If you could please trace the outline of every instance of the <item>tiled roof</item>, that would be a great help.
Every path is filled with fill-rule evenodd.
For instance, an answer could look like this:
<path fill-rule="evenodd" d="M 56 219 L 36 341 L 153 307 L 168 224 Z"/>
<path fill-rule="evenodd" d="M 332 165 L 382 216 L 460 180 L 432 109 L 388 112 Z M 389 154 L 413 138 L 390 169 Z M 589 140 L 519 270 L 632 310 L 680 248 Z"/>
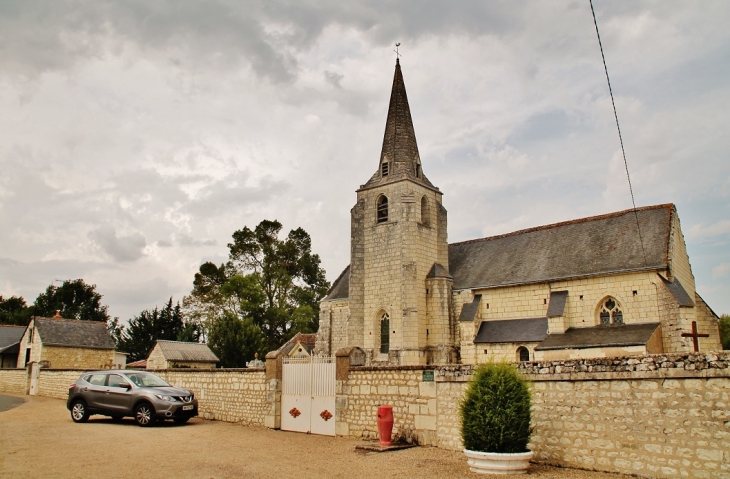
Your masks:
<path fill-rule="evenodd" d="M 20 341 L 26 329 L 26 326 L 0 326 L 0 353 L 18 344 Z"/>
<path fill-rule="evenodd" d="M 673 203 L 636 209 L 647 257 L 645 263 L 633 209 L 518 231 L 513 233 L 458 243 L 449 245 L 449 271 L 454 280 L 454 289 L 484 288 L 552 281 L 630 271 L 666 269 L 667 265 L 670 223 L 672 215 L 676 214 Z M 348 265 L 335 282 L 325 300 L 347 299 L 349 295 L 350 266 Z"/>
<path fill-rule="evenodd" d="M 198 362 L 218 362 L 219 358 L 214 354 L 206 344 L 190 342 L 183 342 L 164 340 L 158 340 L 157 344 L 166 360 L 173 361 Z"/>
<path fill-rule="evenodd" d="M 420 170 L 420 160 L 415 133 L 400 64 L 397 59 L 395 70 L 380 160 L 377 171 L 362 188 L 369 188 L 406 179 L 416 182 L 433 190 L 437 190 Z M 388 175 L 381 175 L 381 165 L 386 162 L 389 166 Z"/>
<path fill-rule="evenodd" d="M 566 302 L 568 294 L 568 291 L 552 291 L 550 294 L 550 298 L 547 315 L 549 317 L 558 317 L 563 315 Z"/>
<path fill-rule="evenodd" d="M 107 329 L 106 323 L 102 322 L 79 320 L 70 320 L 46 318 L 34 318 L 34 322 L 37 333 L 40 337 L 43 345 L 50 346 L 61 346 L 100 349 L 115 349 L 115 343 Z"/>
<path fill-rule="evenodd" d="M 667 265 L 670 223 L 674 208 L 672 204 L 638 208 L 635 217 L 634 210 L 629 210 L 519 231 L 513 233 L 449 245 L 449 270 L 454 279 L 454 289 L 489 287 L 534 283 L 628 271 L 665 269 Z M 637 230 L 636 215 L 640 224 L 646 258 L 645 262 Z"/>
<path fill-rule="evenodd" d="M 532 318 L 505 320 L 483 321 L 475 338 L 473 343 L 495 343 L 536 342 L 543 341 L 548 334 L 548 321 L 547 317 L 542 317 L 538 318 Z"/>
<path fill-rule="evenodd" d="M 473 321 L 476 316 L 482 296 L 481 294 L 474 295 L 473 302 L 464 304 L 460 313 L 459 321 Z"/>
<path fill-rule="evenodd" d="M 534 350 L 542 350 L 581 349 L 607 347 L 620 347 L 645 345 L 659 326 L 659 323 L 643 323 L 641 324 L 605 325 L 582 328 L 570 328 L 563 334 L 551 334 L 539 345 Z"/>
<path fill-rule="evenodd" d="M 126 364 L 126 368 L 135 368 L 146 369 L 147 364 L 147 360 L 140 360 L 135 362 L 129 363 Z"/>
<path fill-rule="evenodd" d="M 667 288 L 678 302 L 679 306 L 684 307 L 692 307 L 696 305 L 694 303 L 678 279 L 676 278 L 671 282 L 664 278 L 660 276 L 663 282 Z"/>

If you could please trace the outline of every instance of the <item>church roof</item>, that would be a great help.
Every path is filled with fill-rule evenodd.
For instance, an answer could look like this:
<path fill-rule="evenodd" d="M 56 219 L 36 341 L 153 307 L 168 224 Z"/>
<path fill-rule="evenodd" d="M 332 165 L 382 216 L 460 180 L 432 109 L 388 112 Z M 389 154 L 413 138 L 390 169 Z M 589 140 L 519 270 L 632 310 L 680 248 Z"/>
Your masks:
<path fill-rule="evenodd" d="M 527 229 L 507 234 L 453 244 L 449 245 L 449 270 L 454 279 L 454 289 L 481 288 L 544 282 L 573 278 L 632 271 L 665 269 L 667 265 L 671 218 L 675 211 L 673 203 L 636 209 L 641 230 L 645 260 L 633 210 L 629 210 Z"/>
<path fill-rule="evenodd" d="M 486 288 L 544 282 L 624 272 L 667 269 L 671 217 L 677 213 L 673 204 L 665 204 L 637 209 L 646 258 L 645 263 L 633 209 L 517 231 L 512 233 L 463 242 L 449 245 L 449 271 L 454 280 L 453 289 Z M 349 265 L 336 280 L 325 300 L 347 299 L 349 295 Z"/>
<path fill-rule="evenodd" d="M 638 346 L 646 344 L 659 326 L 659 323 L 642 323 L 640 324 L 602 325 L 582 328 L 569 328 L 564 334 L 550 334 L 535 350 L 586 349 L 590 348 Z"/>
<path fill-rule="evenodd" d="M 108 331 L 105 322 L 90 321 L 84 320 L 69 320 L 50 318 L 34 318 L 34 323 L 36 330 L 39 335 L 44 346 L 60 346 L 99 349 L 115 349 L 115 343 Z"/>
<path fill-rule="evenodd" d="M 416 182 L 438 191 L 425 176 L 421 169 L 421 163 L 404 82 L 399 60 L 396 60 L 396 64 L 385 130 L 380 160 L 377 171 L 366 184 L 360 187 L 364 189 L 406 179 Z M 387 174 L 383 174 L 382 163 L 388 163 Z"/>
<path fill-rule="evenodd" d="M 474 339 L 474 343 L 506 343 L 529 342 L 539 342 L 544 340 L 548 335 L 548 317 L 533 318 L 504 320 L 482 321 L 477 334 Z"/>

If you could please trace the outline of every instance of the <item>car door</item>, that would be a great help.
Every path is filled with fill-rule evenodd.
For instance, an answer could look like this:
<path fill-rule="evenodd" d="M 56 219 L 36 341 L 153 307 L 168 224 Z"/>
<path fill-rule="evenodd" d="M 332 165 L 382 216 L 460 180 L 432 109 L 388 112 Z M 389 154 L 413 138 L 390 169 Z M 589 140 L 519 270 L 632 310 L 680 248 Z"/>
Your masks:
<path fill-rule="evenodd" d="M 105 408 L 111 414 L 131 414 L 132 400 L 132 390 L 129 381 L 119 374 L 110 374 L 108 375 L 105 399 Z"/>
<path fill-rule="evenodd" d="M 91 410 L 96 410 L 104 407 L 106 391 L 106 380 L 107 374 L 103 373 L 95 373 L 86 377 L 85 380 L 87 384 L 82 388 L 82 395 L 87 404 L 88 408 Z"/>

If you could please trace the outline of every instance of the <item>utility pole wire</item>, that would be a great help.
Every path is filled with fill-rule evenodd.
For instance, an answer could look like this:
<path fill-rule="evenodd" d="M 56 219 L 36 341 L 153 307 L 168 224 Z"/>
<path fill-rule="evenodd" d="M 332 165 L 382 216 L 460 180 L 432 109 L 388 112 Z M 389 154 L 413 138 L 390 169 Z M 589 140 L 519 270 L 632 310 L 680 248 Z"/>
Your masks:
<path fill-rule="evenodd" d="M 597 24 L 595 12 L 593 5 L 592 0 L 589 0 L 601 54 L 611 99 L 622 153 L 633 207 L 636 223 L 643 255 L 645 266 L 648 266 L 648 263 L 644 246 L 643 239 L 640 228 L 638 216 L 627 161 L 616 108 L 604 53 Z"/>

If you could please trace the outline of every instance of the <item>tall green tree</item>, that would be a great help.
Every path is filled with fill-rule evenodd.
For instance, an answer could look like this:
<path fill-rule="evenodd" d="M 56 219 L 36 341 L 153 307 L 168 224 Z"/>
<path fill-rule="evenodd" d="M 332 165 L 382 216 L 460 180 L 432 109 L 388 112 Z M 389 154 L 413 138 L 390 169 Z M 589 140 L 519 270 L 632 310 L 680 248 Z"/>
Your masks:
<path fill-rule="evenodd" d="M 118 349 L 129 354 L 128 361 L 131 362 L 146 359 L 153 348 L 157 340 L 198 341 L 200 335 L 194 324 L 186 324 L 180 304 L 173 305 L 173 301 L 171 297 L 164 307 L 160 309 L 156 307 L 152 310 L 145 310 L 130 320 L 127 326 L 119 325 L 117 320 L 110 322 L 110 330 L 117 343 Z"/>
<path fill-rule="evenodd" d="M 246 227 L 233 233 L 233 242 L 229 243 L 229 261 L 219 266 L 209 262 L 203 263 L 196 274 L 191 295 L 185 298 L 186 310 L 211 334 L 216 322 L 221 320 L 226 314 L 249 320 L 262 331 L 266 350 L 276 349 L 298 332 L 316 332 L 318 325 L 319 303 L 329 288 L 324 271 L 320 266 L 320 257 L 311 251 L 311 237 L 301 228 L 291 230 L 286 237 L 281 238 L 282 225 L 277 221 L 264 220 L 252 230 Z"/>
<path fill-rule="evenodd" d="M 25 326 L 29 323 L 32 314 L 31 309 L 27 306 L 26 302 L 22 296 L 12 296 L 6 299 L 0 294 L 0 324 L 15 325 L 20 325 Z"/>
<path fill-rule="evenodd" d="M 37 297 L 32 307 L 32 314 L 36 316 L 53 317 L 58 310 L 64 319 L 73 319 L 109 322 L 108 306 L 101 304 L 102 295 L 96 291 L 96 285 L 85 284 L 84 279 L 64 280 L 61 286 L 49 285 L 44 292 Z"/>
<path fill-rule="evenodd" d="M 722 314 L 719 323 L 720 335 L 722 346 L 724 350 L 730 350 L 730 315 L 726 314 Z"/>
<path fill-rule="evenodd" d="M 208 344 L 211 349 L 219 358 L 221 367 L 228 368 L 246 368 L 246 362 L 254 358 L 257 352 L 262 358 L 266 351 L 266 342 L 260 328 L 248 317 L 241 318 L 229 312 L 226 312 L 212 324 L 210 332 Z"/>

